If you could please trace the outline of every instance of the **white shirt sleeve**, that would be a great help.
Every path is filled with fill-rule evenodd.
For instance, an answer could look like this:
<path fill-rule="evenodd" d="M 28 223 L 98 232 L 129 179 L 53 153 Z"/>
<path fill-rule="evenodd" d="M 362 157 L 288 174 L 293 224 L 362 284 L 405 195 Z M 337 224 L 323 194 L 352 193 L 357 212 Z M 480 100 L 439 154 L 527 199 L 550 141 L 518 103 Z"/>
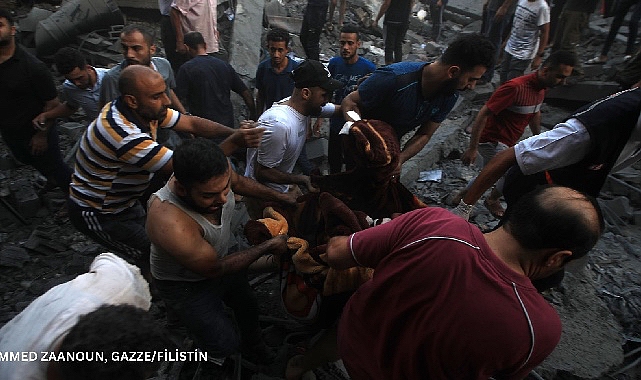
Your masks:
<path fill-rule="evenodd" d="M 321 110 L 319 117 L 323 117 L 324 118 L 333 116 L 334 113 L 336 108 L 336 105 L 332 103 L 328 103 L 322 107 Z"/>
<path fill-rule="evenodd" d="M 590 137 L 588 131 L 579 120 L 573 118 L 564 123 L 560 123 L 553 129 L 521 141 L 514 146 L 517 163 L 524 175 L 529 175 L 543 171 L 567 166 L 578 162 L 585 157 L 589 150 L 590 146 Z"/>

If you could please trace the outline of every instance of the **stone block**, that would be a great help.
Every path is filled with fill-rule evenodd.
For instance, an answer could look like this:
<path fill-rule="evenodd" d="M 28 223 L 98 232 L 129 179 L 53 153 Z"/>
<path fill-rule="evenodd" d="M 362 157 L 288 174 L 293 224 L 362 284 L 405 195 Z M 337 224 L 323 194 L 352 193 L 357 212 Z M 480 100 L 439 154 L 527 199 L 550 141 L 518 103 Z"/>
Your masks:
<path fill-rule="evenodd" d="M 30 218 L 36 215 L 41 205 L 41 202 L 32 185 L 26 179 L 22 179 L 15 181 L 9 185 L 11 195 L 17 211 L 25 218 Z"/>
<path fill-rule="evenodd" d="M 637 211 L 633 212 L 633 223 L 638 226 L 641 226 L 641 211 Z"/>
<path fill-rule="evenodd" d="M 443 16 L 444 21 L 450 21 L 460 25 L 467 26 L 475 20 L 470 17 L 459 13 L 450 11 L 447 7 L 444 11 Z"/>
<path fill-rule="evenodd" d="M 278 27 L 287 30 L 288 32 L 297 34 L 301 32 L 300 31 L 302 26 L 302 18 L 298 17 L 291 17 L 272 15 L 267 15 L 268 22 L 271 27 Z"/>
<path fill-rule="evenodd" d="M 604 71 L 603 65 L 582 65 L 581 68 L 583 71 L 585 76 L 588 77 L 594 77 L 602 75 Z"/>
<path fill-rule="evenodd" d="M 622 220 L 627 221 L 631 219 L 633 211 L 632 207 L 630 206 L 630 202 L 628 198 L 623 196 L 619 196 L 609 200 L 605 200 L 601 199 L 600 203 L 603 208 L 607 208 L 610 212 L 614 213 L 616 216 Z"/>
<path fill-rule="evenodd" d="M 597 81 L 584 81 L 571 85 L 559 86 L 548 90 L 545 97 L 546 101 L 553 99 L 558 99 L 576 102 L 589 103 L 593 101 L 607 96 L 617 92 L 619 88 L 619 84 L 615 82 Z"/>
<path fill-rule="evenodd" d="M 433 41 L 429 41 L 425 43 L 425 52 L 430 55 L 436 55 L 440 56 L 444 50 L 443 46 Z"/>
<path fill-rule="evenodd" d="M 0 252 L 0 266 L 19 268 L 23 267 L 24 263 L 30 261 L 30 257 L 27 251 L 23 248 L 16 246 L 11 246 L 11 245 L 3 248 Z"/>

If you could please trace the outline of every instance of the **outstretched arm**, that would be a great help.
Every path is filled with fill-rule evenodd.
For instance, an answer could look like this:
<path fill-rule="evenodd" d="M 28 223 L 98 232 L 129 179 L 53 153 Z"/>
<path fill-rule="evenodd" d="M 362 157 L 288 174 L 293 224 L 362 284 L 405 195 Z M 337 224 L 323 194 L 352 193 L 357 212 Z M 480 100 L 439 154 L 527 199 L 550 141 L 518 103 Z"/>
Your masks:
<path fill-rule="evenodd" d="M 462 160 L 465 165 L 469 165 L 474 162 L 478 153 L 478 146 L 481 133 L 486 125 L 487 119 L 490 116 L 491 112 L 488 107 L 484 105 L 479 112 L 476 118 L 475 118 L 471 133 L 469 146 L 462 156 Z"/>

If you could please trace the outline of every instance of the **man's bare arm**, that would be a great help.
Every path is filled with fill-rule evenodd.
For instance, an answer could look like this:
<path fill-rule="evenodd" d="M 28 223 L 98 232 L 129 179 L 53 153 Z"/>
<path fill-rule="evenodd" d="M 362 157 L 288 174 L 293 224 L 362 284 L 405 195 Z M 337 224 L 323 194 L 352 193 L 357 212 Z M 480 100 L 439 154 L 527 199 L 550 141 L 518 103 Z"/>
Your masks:
<path fill-rule="evenodd" d="M 327 246 L 327 263 L 333 268 L 342 270 L 343 269 L 347 269 L 358 265 L 352 255 L 349 243 L 351 236 L 337 236 L 330 239 Z"/>
<path fill-rule="evenodd" d="M 471 133 L 469 146 L 462 156 L 462 160 L 465 165 L 469 165 L 474 162 L 478 153 L 478 147 L 480 136 L 486 124 L 487 120 L 491 113 L 488 107 L 484 105 L 479 112 L 476 118 L 475 118 Z"/>
<path fill-rule="evenodd" d="M 440 125 L 440 123 L 429 121 L 424 123 L 408 141 L 405 145 L 400 155 L 400 164 L 405 162 L 422 150 L 424 146 L 428 143 L 434 133 Z"/>
<path fill-rule="evenodd" d="M 514 146 L 500 152 L 493 158 L 489 162 L 483 169 L 467 191 L 463 199 L 463 202 L 468 205 L 474 205 L 487 189 L 488 189 L 500 179 L 507 171 L 511 167 L 517 164 Z"/>
<path fill-rule="evenodd" d="M 309 175 L 295 174 L 286 173 L 274 168 L 267 167 L 257 162 L 255 172 L 256 179 L 262 182 L 269 182 L 281 184 L 296 184 L 305 188 L 310 191 L 316 191 L 317 189 L 312 186 Z"/>

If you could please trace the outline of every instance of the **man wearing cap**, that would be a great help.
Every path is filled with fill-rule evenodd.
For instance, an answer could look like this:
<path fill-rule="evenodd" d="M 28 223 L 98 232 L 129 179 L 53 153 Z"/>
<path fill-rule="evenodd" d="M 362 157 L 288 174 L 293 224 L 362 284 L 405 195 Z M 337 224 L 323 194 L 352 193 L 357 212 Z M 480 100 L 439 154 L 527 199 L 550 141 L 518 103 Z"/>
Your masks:
<path fill-rule="evenodd" d="M 332 79 L 329 71 L 320 62 L 313 60 L 305 60 L 291 73 L 296 85 L 291 96 L 273 104 L 269 109 L 262 114 L 257 123 L 266 129 L 258 148 L 247 149 L 247 165 L 245 176 L 255 179 L 267 186 L 281 192 L 288 192 L 290 184 L 304 186 L 309 190 L 313 190 L 309 176 L 298 174 L 292 174 L 296 161 L 304 145 L 311 117 L 329 117 L 341 114 L 341 106 L 328 103 L 334 91 L 342 87 L 342 82 Z"/>

